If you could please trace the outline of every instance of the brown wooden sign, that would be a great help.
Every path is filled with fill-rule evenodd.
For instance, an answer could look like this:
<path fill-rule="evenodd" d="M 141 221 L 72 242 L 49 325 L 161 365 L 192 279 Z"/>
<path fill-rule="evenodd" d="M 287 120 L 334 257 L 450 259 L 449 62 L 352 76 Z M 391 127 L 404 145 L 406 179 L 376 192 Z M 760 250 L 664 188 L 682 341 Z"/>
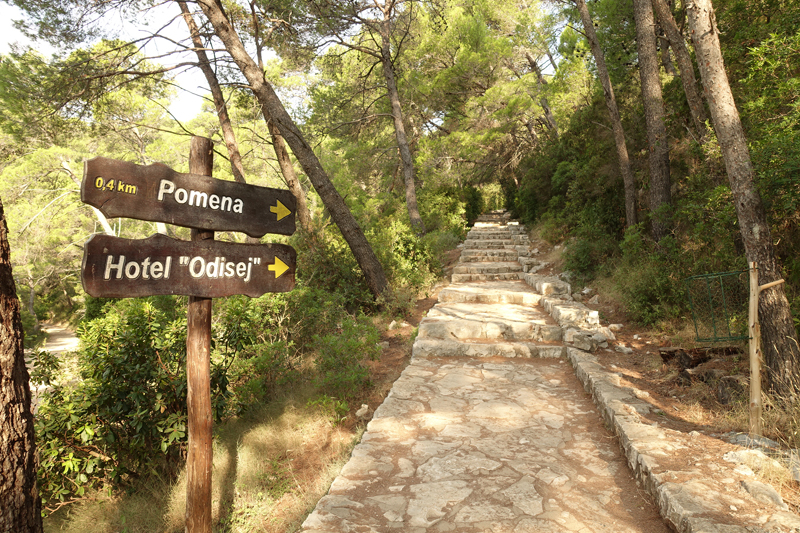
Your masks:
<path fill-rule="evenodd" d="M 82 279 L 85 292 L 95 297 L 137 297 L 155 295 L 185 295 L 212 298 L 241 294 L 257 297 L 269 292 L 286 292 L 292 290 L 295 284 L 296 252 L 291 246 L 279 244 L 238 244 L 211 240 L 201 241 L 184 241 L 157 234 L 145 239 L 126 239 L 105 235 L 94 235 L 85 245 L 82 269 Z"/>
<path fill-rule="evenodd" d="M 241 231 L 253 237 L 260 237 L 267 233 L 290 235 L 295 232 L 295 216 L 296 200 L 290 191 L 215 179 L 207 176 L 179 173 L 160 163 L 145 166 L 102 157 L 97 157 L 85 162 L 84 176 L 81 186 L 81 200 L 97 208 L 109 218 L 124 217 L 217 231 Z"/>

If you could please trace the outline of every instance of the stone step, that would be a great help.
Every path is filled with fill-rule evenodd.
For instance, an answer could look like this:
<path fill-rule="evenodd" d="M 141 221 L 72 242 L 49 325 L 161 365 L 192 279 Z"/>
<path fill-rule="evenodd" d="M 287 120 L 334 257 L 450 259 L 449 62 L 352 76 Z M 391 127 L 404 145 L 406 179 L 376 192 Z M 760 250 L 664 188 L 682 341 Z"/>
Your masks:
<path fill-rule="evenodd" d="M 544 296 L 557 295 L 562 295 L 566 296 L 572 293 L 570 284 L 557 278 L 550 276 L 545 276 L 533 273 L 526 273 L 521 277 L 527 284 L 533 288 L 540 294 Z"/>
<path fill-rule="evenodd" d="M 506 281 L 519 280 L 524 274 L 521 272 L 508 272 L 510 273 L 487 274 L 451 274 L 451 282 L 455 283 L 476 282 L 499 281 Z"/>
<path fill-rule="evenodd" d="M 473 234 L 467 236 L 465 242 L 480 241 L 494 241 L 498 240 L 502 241 L 506 241 L 507 244 L 513 244 L 513 237 L 509 234 L 501 235 L 489 234 L 491 235 L 479 234 Z"/>
<path fill-rule="evenodd" d="M 477 237 L 489 238 L 494 237 L 500 237 L 509 238 L 514 235 L 508 229 L 502 228 L 475 228 L 470 230 L 467 234 L 468 237 L 472 236 Z"/>
<path fill-rule="evenodd" d="M 492 262 L 469 262 L 455 266 L 454 273 L 459 274 L 496 274 L 514 272 L 518 273 L 523 271 L 522 265 L 518 262 L 505 262 L 496 261 Z"/>
<path fill-rule="evenodd" d="M 495 304 L 512 304 L 528 306 L 538 306 L 542 296 L 531 291 L 529 286 L 522 281 L 490 281 L 479 284 L 452 284 L 439 292 L 439 302 L 446 303 L 472 303 Z"/>
<path fill-rule="evenodd" d="M 544 297 L 541 301 L 541 305 L 554 320 L 560 325 L 565 328 L 573 327 L 581 329 L 587 328 L 591 329 L 599 327 L 599 312 L 588 308 L 582 303 L 560 299 L 556 297 Z"/>
<path fill-rule="evenodd" d="M 500 339 L 518 341 L 536 341 L 553 342 L 560 341 L 562 337 L 562 330 L 548 315 L 535 308 L 512 304 L 493 304 L 439 303 L 434 306 L 420 324 L 418 337 L 447 340 L 490 339 Z"/>
<path fill-rule="evenodd" d="M 460 262 L 488 262 L 497 261 L 501 262 L 508 261 L 516 261 L 520 255 L 516 250 L 504 249 L 491 250 L 489 249 L 470 249 L 468 250 L 462 250 L 460 257 Z"/>
<path fill-rule="evenodd" d="M 464 249 L 505 249 L 513 246 L 510 240 L 468 240 L 464 242 Z"/>
<path fill-rule="evenodd" d="M 510 342 L 506 341 L 482 342 L 473 340 L 461 342 L 453 340 L 447 340 L 428 338 L 417 338 L 412 349 L 412 357 L 460 357 L 483 358 L 501 357 L 508 358 L 557 358 L 566 356 L 566 347 L 561 345 L 540 344 L 529 342 Z"/>

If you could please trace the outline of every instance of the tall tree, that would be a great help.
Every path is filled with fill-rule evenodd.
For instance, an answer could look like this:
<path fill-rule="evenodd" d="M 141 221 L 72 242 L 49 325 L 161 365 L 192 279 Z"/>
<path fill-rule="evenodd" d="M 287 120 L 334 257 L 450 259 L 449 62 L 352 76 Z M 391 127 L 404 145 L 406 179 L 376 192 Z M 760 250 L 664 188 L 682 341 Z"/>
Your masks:
<path fill-rule="evenodd" d="M 531 55 L 530 53 L 526 52 L 525 56 L 532 70 L 537 75 L 537 81 L 540 93 L 540 104 L 544 112 L 548 127 L 554 134 L 557 139 L 558 136 L 558 126 L 549 104 L 547 97 L 544 93 L 544 88 L 546 87 L 547 83 L 537 62 Z"/>
<path fill-rule="evenodd" d="M 314 2 L 313 5 L 321 22 L 337 44 L 371 57 L 381 66 L 386 86 L 386 93 L 389 100 L 394 130 L 402 167 L 405 189 L 406 204 L 412 229 L 419 234 L 425 234 L 425 227 L 418 209 L 416 193 L 416 173 L 406 130 L 395 68 L 395 61 L 407 36 L 413 2 L 404 0 L 385 0 L 381 3 L 377 1 L 356 1 L 333 6 L 328 2 Z M 406 29 L 397 30 L 400 9 L 404 7 L 409 10 L 405 15 Z M 345 36 L 354 29 L 360 32 L 357 39 L 352 39 Z"/>
<path fill-rule="evenodd" d="M 3 206 L 0 200 L 0 458 L 0 531 L 27 533 L 38 533 L 42 531 L 41 502 L 36 485 L 37 461 L 28 371 L 25 362 L 22 325 L 20 315 L 20 307 L 11 267 L 7 228 Z"/>
<path fill-rule="evenodd" d="M 707 119 L 701 95 L 698 89 L 692 60 L 683 37 L 672 14 L 665 0 L 652 0 L 661 27 L 664 31 L 674 52 L 686 98 L 690 109 L 695 131 L 701 139 L 705 137 L 705 123 Z"/>
<path fill-rule="evenodd" d="M 603 53 L 590 15 L 585 0 L 574 0 L 579 12 L 586 36 L 593 54 L 604 93 L 606 103 L 610 116 L 617 154 L 624 185 L 625 197 L 626 225 L 629 227 L 637 223 L 637 212 L 636 189 L 634 177 L 631 171 L 630 161 L 619 111 Z"/>
<path fill-rule="evenodd" d="M 633 0 L 636 31 L 639 69 L 649 148 L 650 182 L 649 186 L 652 232 L 656 242 L 668 233 L 669 219 L 668 207 L 671 203 L 671 190 L 668 141 L 664 119 L 664 105 L 661 87 L 659 65 L 656 42 L 655 24 L 650 0 Z"/>
<path fill-rule="evenodd" d="M 185 21 L 189 29 L 195 52 L 198 58 L 198 64 L 204 75 L 209 86 L 218 116 L 225 144 L 228 150 L 233 176 L 236 181 L 245 182 L 244 170 L 238 144 L 230 118 L 227 105 L 217 76 L 205 51 L 205 47 L 202 41 L 200 31 L 188 6 L 185 1 L 178 1 Z M 268 125 L 279 166 L 285 182 L 296 199 L 296 216 L 301 226 L 307 230 L 310 226 L 310 215 L 307 205 L 305 193 L 299 182 L 283 139 L 268 115 L 264 117 Z M 256 30 L 255 34 L 259 66 L 263 72 L 264 67 L 262 58 L 260 32 Z M 259 27 L 258 17 L 253 14 L 253 23 L 255 27 Z"/>
<path fill-rule="evenodd" d="M 726 74 L 711 0 L 694 0 L 687 5 L 688 17 L 703 84 L 711 113 L 712 120 L 722 152 L 748 261 L 758 263 L 758 282 L 763 285 L 781 278 L 781 269 L 775 254 L 769 223 L 759 194 L 754 185 L 754 172 L 746 139 Z M 758 304 L 761 327 L 763 352 L 767 370 L 766 375 L 769 389 L 786 402 L 796 401 L 800 388 L 800 348 L 784 286 L 779 285 L 762 292 Z"/>
<path fill-rule="evenodd" d="M 286 110 L 271 84 L 266 80 L 263 72 L 247 51 L 241 39 L 228 18 L 220 0 L 199 0 L 200 6 L 214 29 L 215 34 L 219 38 L 249 84 L 250 88 L 264 111 L 268 114 L 300 163 L 352 251 L 365 277 L 368 287 L 376 297 L 384 293 L 388 286 L 385 274 L 381 265 L 358 224 L 342 198 L 331 182 L 313 150 Z"/>

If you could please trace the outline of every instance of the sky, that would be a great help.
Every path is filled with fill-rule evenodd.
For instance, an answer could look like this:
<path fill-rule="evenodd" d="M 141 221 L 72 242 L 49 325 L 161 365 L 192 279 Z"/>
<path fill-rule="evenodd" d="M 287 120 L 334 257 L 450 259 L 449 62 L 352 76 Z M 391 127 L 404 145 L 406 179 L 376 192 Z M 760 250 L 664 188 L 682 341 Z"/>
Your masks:
<path fill-rule="evenodd" d="M 179 91 L 169 110 L 181 121 L 188 121 L 199 113 L 202 103 L 202 98 L 191 93 L 206 94 L 208 90 L 203 76 L 199 69 L 192 69 L 177 76 L 177 84 L 187 91 Z M 11 6 L 0 0 L 0 54 L 8 53 L 12 44 L 30 45 L 32 44 L 23 34 L 13 27 L 13 20 L 22 19 L 22 12 L 15 7 Z M 50 55 L 56 50 L 49 45 L 44 43 L 40 43 L 35 46 L 45 57 Z M 177 24 L 173 24 L 176 33 L 180 31 L 186 32 L 185 27 L 181 27 Z M 158 52 L 156 48 L 151 52 L 148 48 L 147 52 L 155 56 Z M 185 34 L 176 35 L 176 39 L 184 38 Z"/>

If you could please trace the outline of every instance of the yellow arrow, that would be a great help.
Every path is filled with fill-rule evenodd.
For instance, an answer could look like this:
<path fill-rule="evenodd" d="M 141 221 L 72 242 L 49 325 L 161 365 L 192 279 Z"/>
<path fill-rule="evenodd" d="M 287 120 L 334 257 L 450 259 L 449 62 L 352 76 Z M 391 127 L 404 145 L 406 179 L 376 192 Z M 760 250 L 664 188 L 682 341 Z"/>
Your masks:
<path fill-rule="evenodd" d="M 279 277 L 289 269 L 289 266 L 287 265 L 281 260 L 277 257 L 275 257 L 275 263 L 267 266 L 269 271 L 274 271 L 276 280 Z"/>
<path fill-rule="evenodd" d="M 283 218 L 291 214 L 291 211 L 287 208 L 286 208 L 284 204 L 278 200 L 276 200 L 276 205 L 270 207 L 270 211 L 276 214 L 277 218 L 277 221 L 279 221 Z"/>

